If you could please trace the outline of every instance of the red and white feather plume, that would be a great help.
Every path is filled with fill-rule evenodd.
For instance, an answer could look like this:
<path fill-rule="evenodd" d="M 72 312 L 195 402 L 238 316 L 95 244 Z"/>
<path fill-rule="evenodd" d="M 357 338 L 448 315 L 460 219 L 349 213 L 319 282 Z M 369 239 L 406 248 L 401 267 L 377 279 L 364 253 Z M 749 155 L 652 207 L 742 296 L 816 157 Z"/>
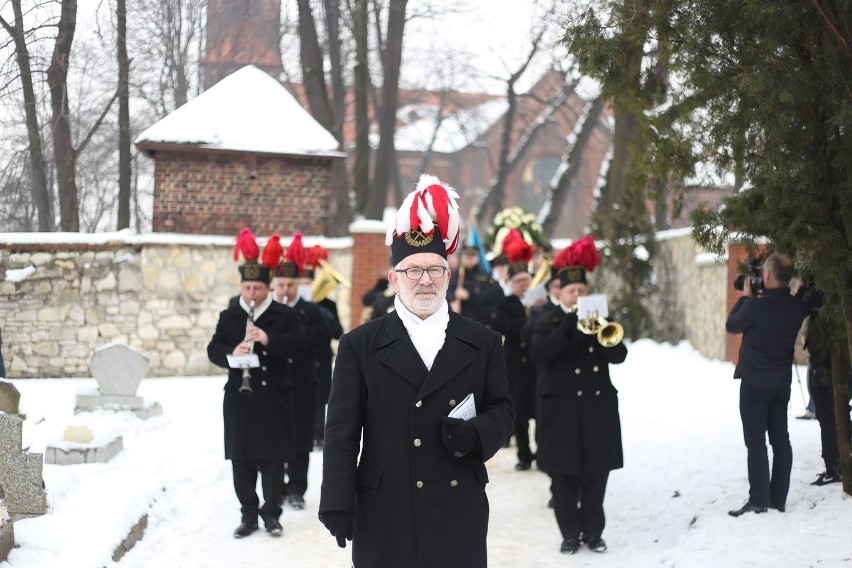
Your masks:
<path fill-rule="evenodd" d="M 312 269 L 316 269 L 319 265 L 319 261 L 323 260 L 327 261 L 329 257 L 328 251 L 320 245 L 314 245 L 314 246 L 306 250 L 306 257 L 305 264 Z"/>
<path fill-rule="evenodd" d="M 260 255 L 259 248 L 254 235 L 248 227 L 242 229 L 237 237 L 233 255 L 234 260 L 238 261 L 241 255 L 245 262 L 257 261 Z"/>
<path fill-rule="evenodd" d="M 441 233 L 448 256 L 455 251 L 459 241 L 460 229 L 459 209 L 457 203 L 459 195 L 453 188 L 441 182 L 437 177 L 424 174 L 420 178 L 415 190 L 405 198 L 396 215 L 393 225 L 388 229 L 386 240 L 388 247 L 392 244 L 394 236 L 401 236 L 410 230 L 420 228 L 426 236 L 433 234 L 436 225 Z"/>

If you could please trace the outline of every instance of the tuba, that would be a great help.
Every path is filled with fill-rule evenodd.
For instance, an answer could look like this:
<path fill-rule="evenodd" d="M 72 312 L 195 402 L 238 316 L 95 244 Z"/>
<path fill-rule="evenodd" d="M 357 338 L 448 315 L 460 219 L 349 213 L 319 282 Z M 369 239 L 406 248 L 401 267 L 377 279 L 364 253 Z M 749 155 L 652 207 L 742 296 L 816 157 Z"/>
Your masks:
<path fill-rule="evenodd" d="M 550 279 L 553 260 L 549 255 L 544 255 L 543 253 L 541 263 L 530 284 L 529 288 L 532 289 L 546 282 Z"/>
<path fill-rule="evenodd" d="M 320 302 L 326 298 L 337 286 L 342 285 L 346 287 L 351 287 L 351 284 L 336 270 L 327 262 L 323 259 L 319 259 L 318 263 L 321 269 L 314 279 L 311 284 L 312 301 L 316 303 Z"/>

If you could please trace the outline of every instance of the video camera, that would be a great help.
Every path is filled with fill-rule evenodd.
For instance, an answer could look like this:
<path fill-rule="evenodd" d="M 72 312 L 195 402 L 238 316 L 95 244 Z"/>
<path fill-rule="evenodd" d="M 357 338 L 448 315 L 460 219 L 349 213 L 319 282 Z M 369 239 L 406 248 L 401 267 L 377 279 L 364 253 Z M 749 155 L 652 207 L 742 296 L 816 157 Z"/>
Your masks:
<path fill-rule="evenodd" d="M 750 279 L 752 292 L 761 295 L 764 291 L 763 268 L 761 259 L 751 257 L 739 267 L 745 272 L 737 275 L 733 282 L 734 290 L 743 291 L 746 278 Z"/>

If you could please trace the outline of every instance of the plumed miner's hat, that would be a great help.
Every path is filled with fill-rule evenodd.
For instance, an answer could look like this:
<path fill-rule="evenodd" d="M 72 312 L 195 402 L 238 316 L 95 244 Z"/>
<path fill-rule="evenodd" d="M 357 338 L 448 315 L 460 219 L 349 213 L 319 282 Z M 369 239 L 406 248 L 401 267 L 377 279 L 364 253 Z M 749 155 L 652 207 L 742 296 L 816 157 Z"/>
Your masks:
<path fill-rule="evenodd" d="M 314 278 L 317 270 L 320 266 L 320 260 L 328 261 L 329 255 L 328 250 L 318 244 L 305 250 L 305 267 L 304 276 L 311 278 Z"/>
<path fill-rule="evenodd" d="M 556 271 L 562 286 L 577 283 L 588 284 L 587 273 L 592 273 L 602 260 L 594 244 L 595 236 L 588 235 L 575 241 L 557 254 L 553 262 L 553 267 Z"/>
<path fill-rule="evenodd" d="M 533 255 L 533 248 L 531 244 L 526 241 L 520 231 L 512 228 L 502 241 L 502 251 L 507 260 L 509 276 L 510 278 L 518 274 L 529 272 L 529 264 Z"/>
<path fill-rule="evenodd" d="M 305 265 L 306 255 L 302 239 L 302 233 L 297 231 L 294 235 L 292 240 L 282 257 L 274 267 L 274 277 L 297 278 L 305 275 Z"/>
<path fill-rule="evenodd" d="M 238 267 L 241 277 L 241 282 L 252 281 L 262 282 L 269 286 L 270 280 L 270 267 L 258 262 L 260 255 L 260 251 L 254 235 L 248 227 L 242 229 L 237 237 L 233 255 L 234 260 L 238 262 L 241 256 L 245 262 Z"/>
<path fill-rule="evenodd" d="M 460 231 L 459 210 L 456 200 L 460 197 L 453 188 L 444 184 L 436 177 L 423 174 L 420 179 L 415 190 L 405 198 L 386 234 L 386 245 L 391 246 L 391 261 L 394 266 L 409 255 L 420 253 L 434 253 L 446 258 L 455 251 L 458 244 Z"/>

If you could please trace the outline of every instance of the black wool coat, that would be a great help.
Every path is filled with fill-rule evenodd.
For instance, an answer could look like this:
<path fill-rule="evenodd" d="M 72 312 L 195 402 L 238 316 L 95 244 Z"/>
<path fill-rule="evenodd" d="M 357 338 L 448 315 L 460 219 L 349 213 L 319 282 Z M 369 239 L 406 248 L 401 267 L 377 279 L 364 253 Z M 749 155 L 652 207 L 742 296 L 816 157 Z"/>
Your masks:
<path fill-rule="evenodd" d="M 489 510 L 485 489 L 488 478 L 484 463 L 497 452 L 511 432 L 513 416 L 499 336 L 470 319 L 451 312 L 444 344 L 429 371 L 424 365 L 397 313 L 392 313 L 354 329 L 340 339 L 327 416 L 320 512 L 339 511 L 354 513 L 353 566 L 357 568 L 466 568 L 487 566 L 486 540 Z M 479 438 L 479 450 L 462 458 L 451 457 L 441 439 L 441 420 L 471 392 L 474 396 L 478 416 L 471 418 Z"/>
<path fill-rule="evenodd" d="M 288 307 L 273 302 L 254 324 L 268 333 L 269 339 L 267 346 L 255 344 L 253 349 L 260 359 L 260 367 L 252 369 L 250 383 L 254 393 L 242 394 L 237 391 L 242 383 L 242 370 L 229 368 L 223 402 L 225 458 L 242 460 L 257 459 L 284 461 L 293 449 L 293 414 L 292 385 L 288 372 L 288 361 L 298 349 L 297 344 L 300 334 L 297 315 Z M 245 338 L 248 315 L 237 303 L 233 303 L 221 313 L 215 332 L 207 348 L 209 360 L 217 366 L 228 368 L 227 356 Z"/>
<path fill-rule="evenodd" d="M 514 402 L 516 412 L 522 418 L 531 419 L 535 417 L 536 376 L 536 370 L 529 354 L 529 344 L 522 336 L 522 331 L 527 319 L 526 309 L 519 298 L 514 295 L 508 295 L 500 299 L 491 316 L 490 327 L 504 336 L 503 344 L 510 394 Z"/>
<path fill-rule="evenodd" d="M 537 459 L 540 468 L 550 474 L 582 475 L 602 473 L 623 467 L 623 455 L 617 391 L 610 381 L 609 365 L 624 362 L 628 348 L 622 343 L 608 349 L 601 346 L 594 335 L 586 335 L 576 329 L 576 316 L 567 316 L 562 309 L 553 309 L 537 319 L 534 328 L 531 350 L 532 359 L 544 369 L 539 392 L 539 412 L 536 423 L 538 448 Z M 570 317 L 571 326 L 562 326 L 565 317 Z"/>
<path fill-rule="evenodd" d="M 465 270 L 462 286 L 469 294 L 469 298 L 460 303 L 461 315 L 471 318 L 485 325 L 489 325 L 491 312 L 496 304 L 506 296 L 498 283 L 478 266 Z M 449 289 L 453 292 L 458 285 L 459 273 L 457 270 Z"/>

